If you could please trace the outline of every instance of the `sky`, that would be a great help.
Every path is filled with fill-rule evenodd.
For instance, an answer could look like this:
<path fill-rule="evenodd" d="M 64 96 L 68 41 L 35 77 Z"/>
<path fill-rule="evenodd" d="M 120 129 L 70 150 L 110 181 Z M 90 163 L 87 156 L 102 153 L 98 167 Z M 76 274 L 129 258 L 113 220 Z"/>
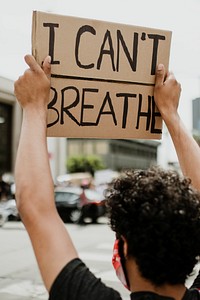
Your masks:
<path fill-rule="evenodd" d="M 200 96 L 200 0 L 170 0 L 166 1 L 158 0 L 125 0 L 121 1 L 117 0 L 103 0 L 99 1 L 89 0 L 75 0 L 71 1 L 63 0 L 5 0 L 0 11 L 0 76 L 15 80 L 22 74 L 27 67 L 24 62 L 24 55 L 31 52 L 31 39 L 32 11 L 36 10 L 60 14 L 101 20 L 121 23 L 162 29 L 172 31 L 172 39 L 169 69 L 173 71 L 178 80 L 182 86 L 182 94 L 179 109 L 181 115 L 190 129 L 191 125 L 191 117 L 192 111 L 191 100 Z"/>

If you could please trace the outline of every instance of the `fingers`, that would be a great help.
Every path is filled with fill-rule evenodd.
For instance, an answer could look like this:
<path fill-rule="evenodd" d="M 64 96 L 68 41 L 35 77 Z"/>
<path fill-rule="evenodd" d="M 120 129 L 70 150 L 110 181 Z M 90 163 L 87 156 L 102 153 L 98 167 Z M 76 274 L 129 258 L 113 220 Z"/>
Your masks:
<path fill-rule="evenodd" d="M 28 54 L 29 55 L 27 55 L 24 57 L 25 61 L 32 71 L 36 71 L 34 72 L 40 71 L 41 68 L 40 67 L 33 56 Z"/>
<path fill-rule="evenodd" d="M 155 86 L 163 85 L 163 84 L 165 80 L 165 69 L 163 64 L 159 64 L 157 67 L 156 72 L 155 82 Z"/>
<path fill-rule="evenodd" d="M 165 68 L 163 64 L 159 64 L 157 67 L 155 81 L 155 86 L 161 86 L 168 83 L 168 82 L 175 81 L 176 81 L 176 79 L 173 72 L 169 72 L 169 70 L 166 74 L 165 69 Z"/>
<path fill-rule="evenodd" d="M 42 68 L 44 72 L 48 78 L 49 80 L 51 76 L 51 57 L 49 56 L 47 56 L 44 61 L 42 67 Z"/>
<path fill-rule="evenodd" d="M 32 71 L 36 72 L 40 72 L 41 70 L 42 69 L 48 78 L 49 80 L 51 76 L 51 58 L 52 57 L 48 56 L 45 58 L 41 68 L 39 64 L 38 64 L 33 56 L 28 54 L 28 55 L 25 56 L 25 61 L 28 65 Z"/>
<path fill-rule="evenodd" d="M 167 78 L 169 80 L 176 80 L 176 79 L 173 72 L 169 72 Z"/>

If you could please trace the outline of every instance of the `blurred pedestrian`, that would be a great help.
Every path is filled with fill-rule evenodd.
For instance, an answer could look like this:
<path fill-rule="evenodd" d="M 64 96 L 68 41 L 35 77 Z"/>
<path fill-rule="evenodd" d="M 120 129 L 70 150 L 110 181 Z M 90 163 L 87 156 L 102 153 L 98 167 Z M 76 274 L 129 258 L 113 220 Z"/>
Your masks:
<path fill-rule="evenodd" d="M 0 174 L 0 202 L 3 201 L 7 201 L 9 198 L 11 194 L 10 185 L 10 184 L 6 182 L 3 178 L 3 174 Z"/>

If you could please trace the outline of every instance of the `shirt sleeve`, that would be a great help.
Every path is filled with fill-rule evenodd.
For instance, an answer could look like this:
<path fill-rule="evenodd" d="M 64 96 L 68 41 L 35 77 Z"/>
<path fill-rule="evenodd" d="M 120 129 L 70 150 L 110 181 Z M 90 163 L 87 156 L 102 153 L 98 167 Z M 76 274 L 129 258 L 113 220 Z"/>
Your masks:
<path fill-rule="evenodd" d="M 121 296 L 118 292 L 102 283 L 101 279 L 96 278 L 94 274 L 90 272 L 84 263 L 79 259 L 74 259 L 65 266 L 61 271 L 55 280 L 50 290 L 49 300 L 58 300 L 56 299 L 63 300 L 92 300 L 96 299 L 101 300 L 121 300 Z"/>

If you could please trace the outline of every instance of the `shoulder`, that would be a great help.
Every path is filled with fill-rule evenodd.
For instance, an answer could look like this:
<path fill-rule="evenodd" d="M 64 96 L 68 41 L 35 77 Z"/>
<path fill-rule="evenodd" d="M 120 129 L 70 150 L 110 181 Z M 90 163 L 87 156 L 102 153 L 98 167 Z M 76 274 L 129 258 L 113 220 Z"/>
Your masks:
<path fill-rule="evenodd" d="M 121 300 L 121 296 L 118 292 L 111 288 L 106 286 L 100 279 L 96 277 L 80 259 L 76 258 L 69 262 L 61 271 L 55 280 L 50 290 L 50 296 L 49 300 L 57 299 L 62 300 L 68 299 L 73 300 L 79 299 L 80 300 L 91 300 L 95 299 L 102 300 L 112 299 Z"/>

